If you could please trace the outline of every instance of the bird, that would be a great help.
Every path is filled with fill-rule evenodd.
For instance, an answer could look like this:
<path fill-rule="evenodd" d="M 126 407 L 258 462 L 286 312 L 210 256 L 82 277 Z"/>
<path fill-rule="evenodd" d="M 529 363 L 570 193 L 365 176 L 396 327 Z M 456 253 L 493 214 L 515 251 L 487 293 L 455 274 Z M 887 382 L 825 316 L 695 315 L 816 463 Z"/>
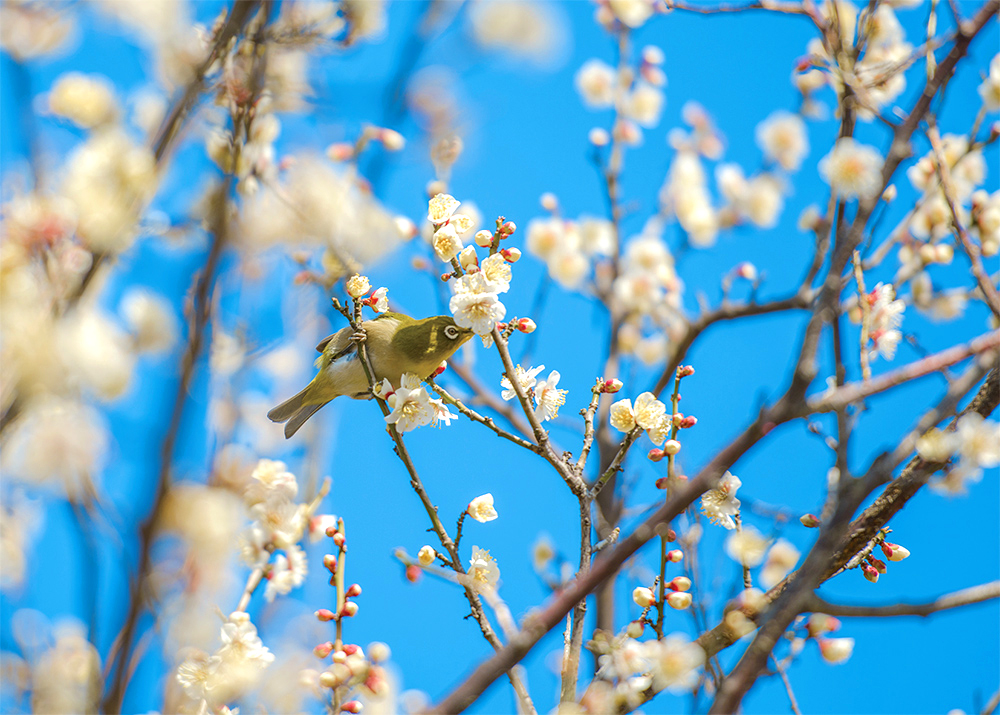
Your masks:
<path fill-rule="evenodd" d="M 395 390 L 399 388 L 402 374 L 411 373 L 422 379 L 432 375 L 442 362 L 452 356 L 474 333 L 471 329 L 458 326 L 451 316 L 438 315 L 418 320 L 399 312 L 385 312 L 374 319 L 362 322 L 363 336 L 346 327 L 320 341 L 316 348 L 321 354 L 315 363 L 319 371 L 312 381 L 301 391 L 268 412 L 267 417 L 275 423 L 285 423 L 284 434 L 286 439 L 290 439 L 312 415 L 331 400 L 346 395 L 354 399 L 370 399 L 372 395 L 366 374 L 359 358 L 358 343 L 364 338 L 376 383 L 386 378 Z"/>

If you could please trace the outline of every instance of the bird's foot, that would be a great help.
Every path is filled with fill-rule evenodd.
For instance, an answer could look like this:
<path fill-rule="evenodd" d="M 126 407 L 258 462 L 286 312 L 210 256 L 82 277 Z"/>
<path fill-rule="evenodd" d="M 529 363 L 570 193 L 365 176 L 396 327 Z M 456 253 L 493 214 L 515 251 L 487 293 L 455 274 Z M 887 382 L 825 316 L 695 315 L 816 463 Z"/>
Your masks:
<path fill-rule="evenodd" d="M 364 330 L 360 330 L 355 332 L 350 336 L 350 340 L 355 344 L 359 344 L 366 341 L 366 334 Z"/>

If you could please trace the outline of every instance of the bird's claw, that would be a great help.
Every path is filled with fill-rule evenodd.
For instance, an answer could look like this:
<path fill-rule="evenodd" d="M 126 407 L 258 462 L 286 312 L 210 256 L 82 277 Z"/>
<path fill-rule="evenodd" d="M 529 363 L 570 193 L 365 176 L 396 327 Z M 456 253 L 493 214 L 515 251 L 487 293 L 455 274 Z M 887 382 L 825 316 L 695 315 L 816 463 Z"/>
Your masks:
<path fill-rule="evenodd" d="M 358 344 L 366 341 L 366 334 L 364 330 L 360 330 L 355 332 L 350 336 L 350 340 L 356 344 Z"/>

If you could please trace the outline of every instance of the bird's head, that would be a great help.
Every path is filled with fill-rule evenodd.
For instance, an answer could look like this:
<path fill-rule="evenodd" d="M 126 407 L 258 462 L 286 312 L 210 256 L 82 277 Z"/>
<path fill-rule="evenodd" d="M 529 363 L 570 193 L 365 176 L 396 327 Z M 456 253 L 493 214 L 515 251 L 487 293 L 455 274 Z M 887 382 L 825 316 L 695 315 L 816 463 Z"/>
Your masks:
<path fill-rule="evenodd" d="M 471 329 L 459 327 L 451 316 L 438 315 L 416 321 L 398 330 L 392 341 L 408 362 L 425 364 L 430 363 L 436 364 L 451 357 L 474 333 Z"/>

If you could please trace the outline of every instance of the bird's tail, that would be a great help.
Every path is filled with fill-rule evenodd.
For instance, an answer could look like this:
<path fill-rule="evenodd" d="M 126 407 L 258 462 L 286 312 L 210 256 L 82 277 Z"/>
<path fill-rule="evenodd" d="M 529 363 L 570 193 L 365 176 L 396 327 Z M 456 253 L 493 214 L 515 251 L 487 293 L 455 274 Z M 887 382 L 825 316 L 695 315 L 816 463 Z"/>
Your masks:
<path fill-rule="evenodd" d="M 267 416 L 272 422 L 285 423 L 284 434 L 287 439 L 294 435 L 307 420 L 327 402 L 305 404 L 311 384 L 304 389 L 268 412 Z"/>

